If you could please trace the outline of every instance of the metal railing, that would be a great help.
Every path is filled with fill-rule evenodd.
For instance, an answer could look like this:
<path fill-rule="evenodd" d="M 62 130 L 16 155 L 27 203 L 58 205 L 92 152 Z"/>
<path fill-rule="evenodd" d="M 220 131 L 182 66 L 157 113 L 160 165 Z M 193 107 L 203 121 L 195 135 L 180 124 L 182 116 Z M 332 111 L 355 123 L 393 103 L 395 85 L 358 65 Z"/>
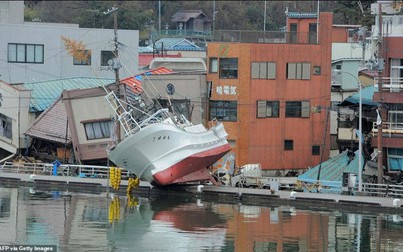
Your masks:
<path fill-rule="evenodd" d="M 56 176 L 71 176 L 75 177 L 98 178 L 108 178 L 109 168 L 111 167 L 103 166 L 79 165 L 63 164 L 57 167 Z M 53 164 L 49 163 L 20 163 L 6 162 L 1 165 L 0 170 L 2 172 L 17 173 L 21 173 L 43 175 L 54 175 L 54 168 Z M 121 174 L 123 179 L 129 177 L 129 172 L 123 169 Z"/>
<path fill-rule="evenodd" d="M 382 82 L 382 89 L 383 91 L 392 92 L 403 92 L 403 78 L 395 77 L 376 77 L 375 80 L 375 86 L 376 88 L 381 80 Z"/>
<path fill-rule="evenodd" d="M 382 132 L 385 137 L 392 137 L 393 134 L 403 134 L 403 123 L 389 122 L 382 122 Z M 376 122 L 373 122 L 372 134 L 375 136 L 377 135 L 378 131 L 378 124 L 377 126 Z"/>
<path fill-rule="evenodd" d="M 386 197 L 403 197 L 403 186 L 401 185 L 381 184 L 363 183 L 362 186 L 362 190 L 364 194 L 369 196 Z M 359 188 L 355 188 L 356 192 Z"/>
<path fill-rule="evenodd" d="M 271 43 L 304 44 L 317 44 L 317 32 L 296 32 L 274 31 L 261 31 L 239 30 L 217 30 L 213 32 L 206 31 L 176 30 L 163 30 L 159 32 L 153 32 L 152 35 L 153 39 L 156 40 L 163 37 L 177 37 L 202 38 L 209 41 L 216 42 L 228 42 L 251 43 L 266 43 L 273 44 Z"/>

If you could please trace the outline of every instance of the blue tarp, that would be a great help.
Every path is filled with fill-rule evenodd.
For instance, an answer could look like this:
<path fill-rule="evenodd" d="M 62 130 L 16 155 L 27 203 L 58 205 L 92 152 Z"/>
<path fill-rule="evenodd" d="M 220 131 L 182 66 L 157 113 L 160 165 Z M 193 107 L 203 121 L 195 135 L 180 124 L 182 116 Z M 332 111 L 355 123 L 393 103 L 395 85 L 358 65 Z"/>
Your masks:
<path fill-rule="evenodd" d="M 362 103 L 363 105 L 372 106 L 377 106 L 378 103 L 373 100 L 374 92 L 378 92 L 377 91 L 373 85 L 365 87 L 361 90 L 362 94 Z M 346 98 L 340 105 L 340 106 L 344 106 L 352 104 L 359 104 L 359 92 L 357 92 L 357 93 Z"/>

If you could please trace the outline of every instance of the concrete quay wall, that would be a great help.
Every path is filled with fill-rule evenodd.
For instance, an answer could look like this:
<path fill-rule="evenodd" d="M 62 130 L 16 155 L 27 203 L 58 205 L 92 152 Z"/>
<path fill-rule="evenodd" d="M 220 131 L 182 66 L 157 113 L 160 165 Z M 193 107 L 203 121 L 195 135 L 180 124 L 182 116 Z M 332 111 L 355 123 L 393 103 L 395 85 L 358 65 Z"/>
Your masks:
<path fill-rule="evenodd" d="M 196 197 L 208 201 L 213 201 L 227 203 L 239 203 L 247 205 L 289 205 L 306 208 L 320 210 L 338 209 L 345 210 L 352 212 L 375 212 L 395 214 L 403 214 L 403 199 L 368 196 L 343 195 L 335 194 L 313 193 L 286 191 L 279 191 L 273 192 L 267 189 L 259 189 L 193 184 L 175 185 L 160 187 L 156 187 L 147 182 L 141 181 L 139 187 L 134 190 L 135 194 L 146 197 L 163 194 L 174 196 L 176 193 L 187 193 L 192 197 Z M 119 191 L 113 190 L 107 183 L 107 179 L 93 178 L 85 178 L 62 176 L 52 176 L 40 175 L 30 176 L 33 174 L 13 173 L 0 172 L 0 185 L 4 187 L 7 186 L 27 186 L 32 187 L 37 190 L 53 190 L 101 193 L 107 192 L 125 195 L 127 186 L 127 180 L 122 180 Z"/>

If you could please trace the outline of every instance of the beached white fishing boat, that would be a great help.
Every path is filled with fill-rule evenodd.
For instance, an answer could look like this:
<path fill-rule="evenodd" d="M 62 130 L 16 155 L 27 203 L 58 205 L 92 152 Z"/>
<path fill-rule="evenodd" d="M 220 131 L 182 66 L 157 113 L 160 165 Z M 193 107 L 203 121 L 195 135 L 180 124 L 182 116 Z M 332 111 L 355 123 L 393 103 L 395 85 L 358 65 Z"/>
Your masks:
<path fill-rule="evenodd" d="M 182 115 L 176 114 L 167 108 L 162 108 L 156 101 L 149 98 L 138 84 L 136 76 L 120 81 L 130 87 L 126 102 L 119 99 L 113 91 L 107 94 L 106 99 L 113 109 L 125 133 L 125 139 L 108 149 L 109 159 L 119 167 L 126 169 L 135 174 L 141 179 L 159 185 L 166 185 L 194 181 L 213 180 L 208 168 L 228 152 L 231 148 L 227 141 L 227 134 L 222 123 L 215 120 L 211 121 L 207 130 L 202 124 L 194 125 Z"/>

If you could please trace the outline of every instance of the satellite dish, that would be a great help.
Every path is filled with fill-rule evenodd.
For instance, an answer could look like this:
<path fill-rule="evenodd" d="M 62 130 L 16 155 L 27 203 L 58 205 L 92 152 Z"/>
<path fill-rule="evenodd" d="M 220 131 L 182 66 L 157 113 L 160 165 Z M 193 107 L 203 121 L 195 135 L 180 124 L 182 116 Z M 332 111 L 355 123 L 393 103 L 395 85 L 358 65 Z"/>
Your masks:
<path fill-rule="evenodd" d="M 167 84 L 166 90 L 168 95 L 173 95 L 175 92 L 175 88 L 173 84 L 172 83 L 168 83 L 170 84 Z"/>

